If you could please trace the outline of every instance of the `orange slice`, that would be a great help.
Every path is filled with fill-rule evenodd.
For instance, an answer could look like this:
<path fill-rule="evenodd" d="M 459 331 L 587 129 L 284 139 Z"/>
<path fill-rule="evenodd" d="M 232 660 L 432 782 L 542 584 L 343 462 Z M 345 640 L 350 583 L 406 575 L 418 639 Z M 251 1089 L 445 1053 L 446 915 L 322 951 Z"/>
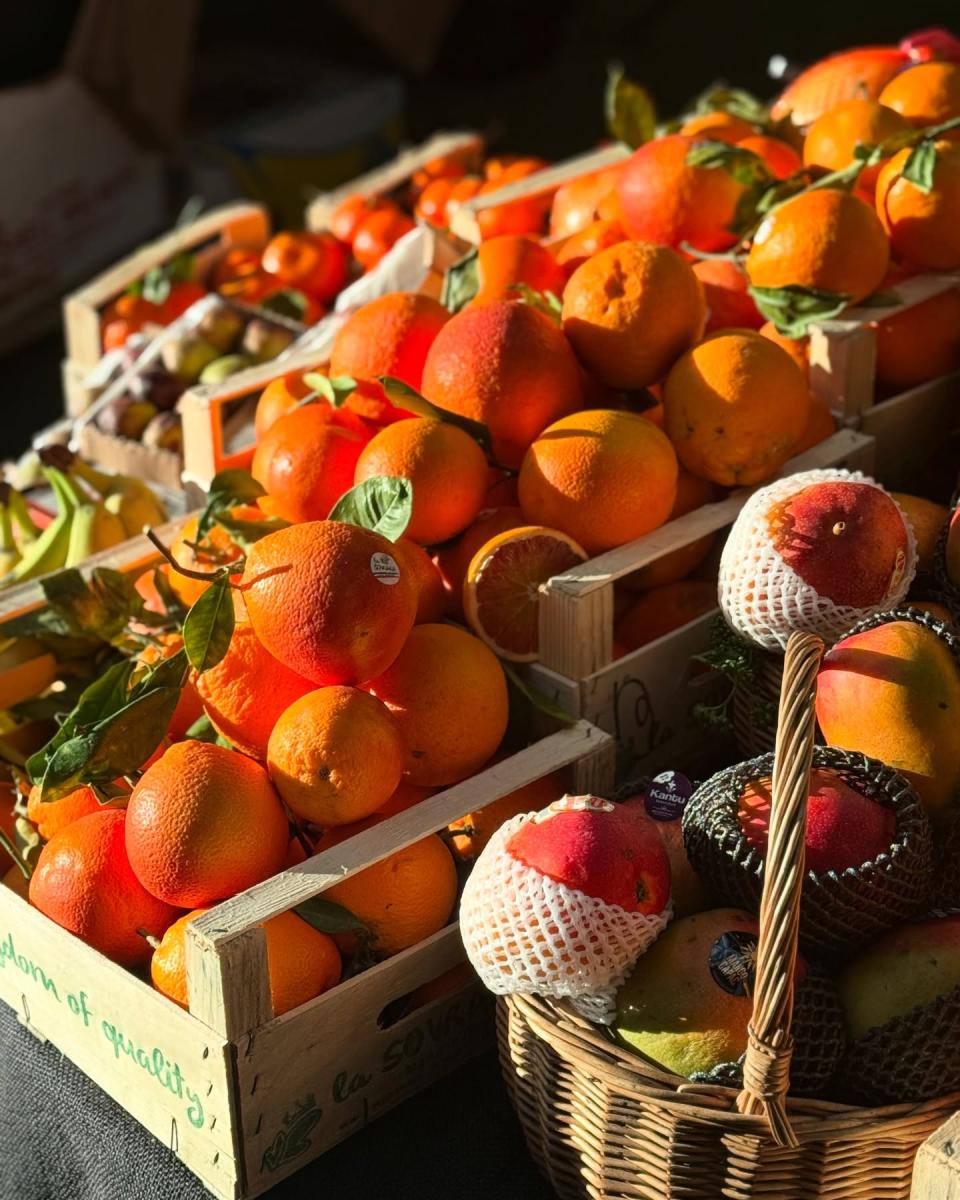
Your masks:
<path fill-rule="evenodd" d="M 472 629 L 502 658 L 519 662 L 534 661 L 538 654 L 538 617 L 540 584 L 588 559 L 588 555 L 574 540 L 558 530 L 542 526 L 522 526 L 494 536 L 477 551 L 470 563 L 464 584 L 463 597 L 465 615 Z"/>

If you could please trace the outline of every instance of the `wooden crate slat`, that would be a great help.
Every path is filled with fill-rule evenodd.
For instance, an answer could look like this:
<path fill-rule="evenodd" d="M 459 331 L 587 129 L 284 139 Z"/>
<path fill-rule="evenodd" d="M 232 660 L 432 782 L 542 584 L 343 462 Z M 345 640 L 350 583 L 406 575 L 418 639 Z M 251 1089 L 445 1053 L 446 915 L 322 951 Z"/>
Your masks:
<path fill-rule="evenodd" d="M 0 888 L 0 997 L 34 1033 L 53 1044 L 186 1163 L 220 1197 L 234 1197 L 238 1190 L 231 1053 L 227 1042 L 129 972 L 105 958 L 49 920 L 7 888 Z"/>
<path fill-rule="evenodd" d="M 572 179 L 615 165 L 628 157 L 633 151 L 623 143 L 614 144 L 582 154 L 543 169 L 488 193 L 474 197 L 458 206 L 451 217 L 450 228 L 455 236 L 473 244 L 479 244 L 481 237 L 478 214 L 492 207 L 550 192 Z"/>
<path fill-rule="evenodd" d="M 475 156 L 478 161 L 484 149 L 484 138 L 476 132 L 440 132 L 423 142 L 402 152 L 390 161 L 334 189 L 319 194 L 308 205 L 305 216 L 305 225 L 309 230 L 322 231 L 327 229 L 330 217 L 338 204 L 352 195 L 375 196 L 389 193 L 410 179 L 414 173 L 434 158 L 452 154 L 462 154 L 466 159 Z"/>
<path fill-rule="evenodd" d="M 217 237 L 223 245 L 264 245 L 270 236 L 269 217 L 262 206 L 249 202 L 241 202 L 223 206 L 202 215 L 189 224 L 172 230 L 160 238 L 140 248 L 67 297 L 64 303 L 64 320 L 68 358 L 81 367 L 94 367 L 101 358 L 100 310 L 153 268 L 168 261 L 179 253 L 192 250 Z"/>
<path fill-rule="evenodd" d="M 861 429 L 876 440 L 876 474 L 878 479 L 893 490 L 908 491 L 921 486 L 935 450 L 960 429 L 960 372 L 956 372 L 874 405 L 863 413 Z"/>

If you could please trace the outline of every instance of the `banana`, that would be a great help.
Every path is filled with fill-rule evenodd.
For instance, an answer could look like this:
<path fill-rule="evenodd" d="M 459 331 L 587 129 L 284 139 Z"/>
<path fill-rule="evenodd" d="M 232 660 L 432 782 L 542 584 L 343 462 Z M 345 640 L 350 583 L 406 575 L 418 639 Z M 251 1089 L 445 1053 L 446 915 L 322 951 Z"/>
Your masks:
<path fill-rule="evenodd" d="M 71 470 L 103 497 L 109 511 L 121 519 L 128 537 L 138 536 L 145 526 L 161 524 L 167 520 L 167 513 L 152 489 L 143 481 L 127 475 L 107 475 L 77 457 Z"/>
<path fill-rule="evenodd" d="M 17 565 L 22 557 L 14 536 L 12 524 L 9 500 L 14 490 L 3 485 L 5 496 L 0 492 L 0 580 L 6 577 Z"/>
<path fill-rule="evenodd" d="M 126 532 L 122 521 L 99 502 L 90 502 L 82 505 L 74 512 L 65 564 L 68 568 L 80 565 L 94 554 L 126 540 Z"/>
<path fill-rule="evenodd" d="M 17 527 L 19 534 L 18 542 L 21 549 L 38 538 L 41 531 L 31 517 L 27 503 L 22 494 L 14 488 L 11 487 L 8 494 L 7 503 L 14 523 Z"/>
<path fill-rule="evenodd" d="M 77 509 L 88 501 L 74 481 L 70 480 L 61 470 L 44 466 L 43 471 L 54 492 L 58 506 L 58 511 L 53 521 L 27 549 L 17 564 L 0 582 L 0 587 L 31 580 L 64 567 L 70 542 L 71 526 Z"/>

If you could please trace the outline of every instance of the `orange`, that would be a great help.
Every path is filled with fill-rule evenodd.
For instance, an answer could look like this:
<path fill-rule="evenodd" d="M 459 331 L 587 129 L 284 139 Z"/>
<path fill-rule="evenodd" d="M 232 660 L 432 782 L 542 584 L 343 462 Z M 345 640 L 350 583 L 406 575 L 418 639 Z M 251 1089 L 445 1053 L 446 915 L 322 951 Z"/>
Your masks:
<path fill-rule="evenodd" d="M 453 153 L 438 156 L 430 160 L 413 173 L 410 184 L 410 194 L 418 197 L 430 183 L 438 179 L 453 179 L 461 177 L 466 173 L 467 168 L 465 157 L 473 158 L 473 154 L 466 156 L 462 153 Z"/>
<path fill-rule="evenodd" d="M 170 324 L 189 309 L 192 305 L 208 294 L 207 288 L 197 282 L 189 280 L 181 280 L 171 284 L 168 294 L 160 307 L 160 320 L 165 325 Z"/>
<path fill-rule="evenodd" d="M 476 983 L 477 976 L 468 962 L 461 962 L 456 966 L 419 986 L 409 995 L 410 1012 L 454 994 Z"/>
<path fill-rule="evenodd" d="M 678 470 L 676 454 L 666 436 L 651 422 L 633 413 L 596 409 L 562 419 L 547 428 L 526 454 L 519 477 L 520 506 L 527 521 L 561 530 L 575 540 L 590 556 L 637 539 L 665 522 L 675 502 Z"/>
<path fill-rule="evenodd" d="M 815 62 L 791 81 L 771 107 L 771 117 L 776 121 L 789 120 L 793 126 L 807 126 L 820 115 L 841 101 L 859 96 L 877 99 L 891 78 L 904 68 L 905 54 L 897 46 L 863 46 L 832 54 Z"/>
<path fill-rule="evenodd" d="M 236 625 L 227 653 L 217 665 L 197 677 L 196 687 L 205 711 L 218 732 L 240 750 L 263 762 L 266 758 L 268 739 L 278 718 L 294 701 L 316 686 L 286 667 L 265 650 L 247 621 Z"/>
<path fill-rule="evenodd" d="M 712 548 L 716 539 L 716 534 L 708 534 L 657 559 L 626 577 L 622 583 L 627 590 L 643 590 L 678 581 L 691 573 L 703 560 Z M 668 522 L 719 499 L 719 492 L 715 485 L 681 468 L 678 474 L 676 499 L 669 515 Z"/>
<path fill-rule="evenodd" d="M 330 231 L 338 240 L 351 246 L 358 230 L 364 220 L 374 212 L 385 209 L 392 210 L 392 202 L 379 196 L 367 196 L 360 194 L 354 194 L 347 197 L 339 203 L 330 215 L 329 226 Z"/>
<path fill-rule="evenodd" d="M 242 245 L 234 245 L 227 248 L 219 255 L 208 273 L 207 281 L 211 288 L 219 292 L 224 285 L 262 273 L 261 264 L 261 249 Z"/>
<path fill-rule="evenodd" d="M 172 568 L 166 562 L 148 567 L 135 579 L 134 586 L 136 591 L 143 601 L 145 610 L 160 615 L 167 614 L 167 607 L 158 589 L 155 577 L 155 573 L 159 572 L 168 583 Z"/>
<path fill-rule="evenodd" d="M 352 243 L 353 255 L 363 268 L 369 272 L 389 251 L 399 239 L 414 228 L 414 221 L 396 206 L 385 206 L 376 209 L 362 220 L 355 231 Z"/>
<path fill-rule="evenodd" d="M 708 315 L 704 332 L 709 333 L 728 328 L 743 328 L 758 329 L 764 321 L 748 291 L 748 281 L 742 268 L 738 263 L 723 259 L 710 259 L 694 263 L 693 270 L 703 287 Z"/>
<path fill-rule="evenodd" d="M 602 382 L 613 388 L 639 389 L 663 377 L 677 358 L 701 337 L 705 318 L 705 303 L 702 289 L 691 267 L 671 248 L 639 242 L 626 242 L 603 250 L 582 264 L 569 279 L 563 298 L 563 329 L 582 363 Z"/>
<path fill-rule="evenodd" d="M 420 391 L 425 359 L 432 344 L 449 318 L 449 313 L 436 299 L 418 294 L 393 292 L 365 304 L 349 317 L 337 333 L 331 352 L 330 376 L 349 376 L 364 382 L 365 393 L 385 400 L 383 390 L 376 380 L 382 376 L 392 376 Z"/>
<path fill-rule="evenodd" d="M 266 649 L 292 670 L 320 685 L 363 682 L 381 673 L 394 661 L 412 628 L 417 601 L 410 573 L 395 556 L 392 542 L 372 531 L 342 522 L 323 521 L 295 525 L 262 538 L 250 548 L 241 587 L 252 626 Z"/>
<path fill-rule="evenodd" d="M 285 912 L 262 923 L 266 944 L 268 970 L 273 1013 L 278 1016 L 312 999 L 339 983 L 341 969 L 340 954 L 332 938 L 314 929 L 292 912 Z M 198 908 L 182 917 L 168 928 L 152 956 L 150 970 L 153 986 L 181 1007 L 188 1008 L 188 995 L 186 971 L 185 934 L 186 926 L 209 909 Z"/>
<path fill-rule="evenodd" d="M 436 227 L 445 228 L 449 225 L 453 212 L 461 205 L 475 196 L 483 185 L 483 180 L 479 176 L 467 175 L 457 179 L 437 181 L 429 185 L 420 198 L 417 208 L 418 215 Z"/>
<path fill-rule="evenodd" d="M 541 811 L 561 797 L 565 791 L 562 773 L 555 772 L 530 783 L 451 823 L 447 828 L 456 835 L 448 842 L 455 857 L 462 861 L 469 862 L 477 858 L 495 832 L 508 820 L 520 814 Z"/>
<path fill-rule="evenodd" d="M 540 192 L 478 211 L 477 218 L 482 240 L 506 234 L 538 234 L 542 231 L 551 202 L 550 192 Z M 514 161 L 497 172 L 495 179 L 489 176 L 479 189 L 478 195 L 495 192 L 540 170 L 546 165 L 543 160 L 535 158 L 522 158 Z"/>
<path fill-rule="evenodd" d="M 582 393 L 578 363 L 563 333 L 549 317 L 525 304 L 499 301 L 457 313 L 441 330 L 428 353 L 423 373 L 423 393 L 434 405 L 485 424 L 491 435 L 494 458 L 502 465 L 517 468 L 527 447 L 549 423 L 581 406 Z"/>
<path fill-rule="evenodd" d="M 842 169 L 854 161 L 857 145 L 875 146 L 908 129 L 908 122 L 894 109 L 874 100 L 859 98 L 845 101 L 828 110 L 813 123 L 806 135 L 803 147 L 803 165 L 828 172 Z M 859 184 L 871 190 L 874 186 L 881 167 L 880 163 L 863 170 L 859 177 Z"/>
<path fill-rule="evenodd" d="M 280 376 L 268 383 L 258 399 L 255 416 L 255 429 L 256 441 L 260 441 L 266 432 L 278 419 L 296 406 L 299 401 L 310 395 L 313 389 L 303 381 L 303 372 L 292 372 Z"/>
<path fill-rule="evenodd" d="M 926 193 L 901 175 L 911 151 L 906 149 L 893 156 L 885 165 L 877 181 L 876 210 L 889 236 L 893 253 L 903 264 L 922 270 L 951 270 L 960 266 L 960 222 L 956 219 L 960 206 L 960 144 L 939 139 L 935 144 L 936 159 L 931 192 Z"/>
<path fill-rule="evenodd" d="M 816 393 L 810 393 L 810 401 L 806 423 L 800 437 L 791 449 L 789 457 L 793 458 L 818 444 L 836 432 L 837 423 L 826 401 Z"/>
<path fill-rule="evenodd" d="M 148 962 L 152 950 L 143 932 L 158 938 L 178 915 L 175 909 L 146 890 L 134 872 L 125 847 L 125 812 L 105 810 L 84 815 L 55 834 L 42 850 L 29 885 L 29 902 L 47 917 L 110 959 L 130 967 Z"/>
<path fill-rule="evenodd" d="M 810 406 L 807 384 L 798 366 L 782 348 L 753 331 L 731 331 L 713 335 L 678 361 L 668 377 L 664 391 L 664 426 L 684 467 L 696 474 L 726 486 L 756 484 L 772 478 L 786 461 L 805 428 Z"/>
<path fill-rule="evenodd" d="M 624 230 L 634 239 L 676 247 L 685 243 L 704 251 L 723 251 L 735 243 L 737 235 L 733 230 L 738 206 L 746 190 L 726 169 L 689 165 L 687 156 L 697 143 L 694 139 L 675 134 L 654 139 L 637 149 L 626 163 L 617 186 Z"/>
<path fill-rule="evenodd" d="M 944 506 L 924 498 L 891 491 L 890 495 L 906 515 L 917 541 L 918 571 L 927 574 L 932 574 L 934 570 L 937 545 L 940 534 L 949 517 L 949 510 Z"/>
<path fill-rule="evenodd" d="M 722 141 L 730 143 L 740 143 L 745 138 L 752 136 L 756 132 L 749 123 L 729 112 L 718 110 L 698 114 L 686 120 L 678 132 L 686 136 L 703 140 Z"/>
<path fill-rule="evenodd" d="M 274 422 L 256 446 L 250 472 L 269 494 L 274 514 L 291 522 L 324 520 L 341 496 L 353 486 L 356 464 L 365 443 L 365 436 L 333 420 L 337 413 L 329 404 L 318 402 L 293 409 Z"/>
<path fill-rule="evenodd" d="M 263 251 L 262 264 L 264 270 L 275 276 L 286 286 L 306 291 L 325 301 L 332 300 L 347 282 L 347 257 L 343 244 L 330 234 L 283 231 L 273 236 Z"/>
<path fill-rule="evenodd" d="M 521 294 L 514 285 L 525 284 L 539 292 L 551 292 L 559 297 L 566 281 L 566 274 L 552 254 L 531 237 L 520 235 L 503 235 L 484 241 L 479 248 L 477 258 L 479 290 L 469 303 L 474 307 L 496 300 L 520 300 Z"/>
<path fill-rule="evenodd" d="M 389 799 L 401 780 L 407 751 L 397 724 L 386 707 L 367 692 L 343 685 L 314 689 L 293 702 L 278 718 L 269 739 L 267 762 L 270 777 L 294 816 L 320 827 L 343 825 L 370 815 Z"/>
<path fill-rule="evenodd" d="M 781 333 L 772 322 L 768 321 L 761 326 L 758 331 L 761 335 L 774 342 L 787 352 L 804 374 L 806 379 L 809 375 L 809 336 L 793 338 Z"/>
<path fill-rule="evenodd" d="M 93 788 L 83 785 L 58 800 L 44 802 L 41 798 L 40 785 L 34 785 L 29 792 L 26 816 L 36 827 L 42 839 L 48 840 L 78 819 L 106 808 L 114 809 L 126 807 L 127 796 L 114 799 L 107 803 L 100 802 Z"/>
<path fill-rule="evenodd" d="M 216 524 L 206 533 L 198 553 L 192 546 L 197 543 L 198 517 L 191 517 L 184 524 L 169 548 L 172 556 L 178 564 L 192 570 L 211 572 L 222 566 L 243 558 L 243 552 L 240 546 L 234 543 L 223 527 Z M 209 583 L 191 578 L 171 569 L 169 579 L 171 587 L 183 604 L 189 607 L 206 591 Z M 258 507 L 250 505 L 233 506 L 228 513 L 237 520 L 262 521 L 263 513 Z"/>
<path fill-rule="evenodd" d="M 386 958 L 420 942 L 442 929 L 451 917 L 457 895 L 457 872 L 451 853 L 435 833 L 393 853 L 323 892 L 323 897 L 346 908 L 364 924 L 372 943 L 371 948 L 378 958 Z M 369 818 L 365 822 L 329 831 L 319 840 L 316 849 L 320 853 L 377 822 L 378 818 Z M 354 938 L 341 939 L 337 941 L 353 944 Z"/>
<path fill-rule="evenodd" d="M 793 147 L 785 141 L 771 136 L 754 134 L 738 140 L 737 144 L 744 150 L 748 150 L 762 159 L 771 175 L 778 180 L 784 180 L 800 170 L 803 165 L 801 157 Z"/>
<path fill-rule="evenodd" d="M 437 566 L 443 580 L 453 615 L 462 615 L 462 603 L 463 587 L 469 565 L 477 551 L 495 535 L 520 526 L 526 523 L 518 504 L 485 508 L 478 514 L 476 519 L 455 542 L 439 551 L 436 560 Z"/>
<path fill-rule="evenodd" d="M 556 261 L 572 273 L 585 261 L 600 251 L 628 240 L 619 221 L 598 219 L 568 237 L 556 251 Z"/>
<path fill-rule="evenodd" d="M 554 194 L 551 206 L 549 232 L 551 238 L 565 237 L 583 230 L 597 219 L 599 206 L 615 188 L 622 170 L 622 163 L 572 179 L 561 185 Z"/>
<path fill-rule="evenodd" d="M 498 748 L 507 727 L 507 689 L 503 670 L 495 655 L 476 636 L 449 624 L 422 624 L 414 627 L 393 666 L 366 685 L 373 695 L 384 702 L 396 718 L 408 749 L 405 774 L 409 782 L 429 786 L 447 786 L 474 774 Z"/>
<path fill-rule="evenodd" d="M 408 568 L 417 599 L 415 624 L 439 621 L 446 615 L 447 601 L 443 578 L 437 566 L 425 549 L 417 543 L 403 536 L 394 543 L 394 547 L 403 560 L 403 565 Z"/>
<path fill-rule="evenodd" d="M 880 102 L 901 114 L 910 125 L 919 128 L 940 124 L 960 115 L 960 63 L 937 61 L 918 64 L 895 76 L 880 93 Z"/>
<path fill-rule="evenodd" d="M 381 817 L 394 816 L 415 806 L 425 799 L 437 793 L 438 789 L 415 785 L 403 779 L 388 799 L 377 811 L 376 816 Z"/>
<path fill-rule="evenodd" d="M 214 744 L 191 740 L 175 744 L 141 776 L 127 804 L 126 847 L 135 874 L 152 895 L 185 909 L 205 905 L 230 897 L 280 871 L 286 856 L 289 837 L 289 823 L 265 769 L 247 756 Z"/>
<path fill-rule="evenodd" d="M 615 636 L 627 652 L 631 652 L 679 628 L 717 607 L 717 583 L 694 580 L 682 580 L 644 591 L 616 625 Z"/>
<path fill-rule="evenodd" d="M 960 369 L 960 289 L 953 288 L 942 292 L 916 305 L 877 323 L 876 330 L 876 376 L 878 385 L 889 392 L 901 392 Z"/>
<path fill-rule="evenodd" d="M 866 297 L 881 284 L 888 269 L 890 246 L 875 212 L 860 198 L 847 192 L 828 187 L 800 193 L 773 209 L 759 226 L 746 262 L 746 270 L 752 286 L 759 288 L 780 288 L 791 286 L 818 289 L 847 296 L 854 302 Z"/>
<path fill-rule="evenodd" d="M 541 526 L 523 526 L 494 537 L 477 552 L 470 564 L 464 585 L 463 606 L 470 626 L 499 656 L 514 661 L 533 661 L 537 658 L 539 642 L 539 587 L 551 578 L 587 560 L 586 552 L 571 539 L 559 531 Z"/>
<path fill-rule="evenodd" d="M 404 536 L 423 545 L 432 545 L 446 541 L 460 532 L 475 518 L 484 500 L 488 475 L 486 458 L 476 441 L 465 431 L 445 421 L 419 417 L 394 422 L 377 433 L 364 449 L 357 462 L 354 483 L 359 484 L 378 475 L 409 479 L 413 489 L 412 515 Z"/>

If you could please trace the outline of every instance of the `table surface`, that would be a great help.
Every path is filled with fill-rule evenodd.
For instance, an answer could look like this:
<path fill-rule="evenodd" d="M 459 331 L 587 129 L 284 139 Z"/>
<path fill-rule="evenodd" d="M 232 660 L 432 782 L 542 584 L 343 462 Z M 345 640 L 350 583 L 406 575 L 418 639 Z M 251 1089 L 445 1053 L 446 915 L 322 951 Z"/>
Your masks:
<path fill-rule="evenodd" d="M 18 1023 L 10 1008 L 0 1002 L 0 1199 L 5 1200 L 209 1200 L 210 1195 L 174 1156 L 83 1075 L 49 1043 L 41 1044 Z M 293 1200 L 318 1196 L 412 1200 L 548 1200 L 553 1195 L 527 1156 L 492 1053 L 486 1053 L 325 1154 L 268 1193 L 269 1200 Z"/>

